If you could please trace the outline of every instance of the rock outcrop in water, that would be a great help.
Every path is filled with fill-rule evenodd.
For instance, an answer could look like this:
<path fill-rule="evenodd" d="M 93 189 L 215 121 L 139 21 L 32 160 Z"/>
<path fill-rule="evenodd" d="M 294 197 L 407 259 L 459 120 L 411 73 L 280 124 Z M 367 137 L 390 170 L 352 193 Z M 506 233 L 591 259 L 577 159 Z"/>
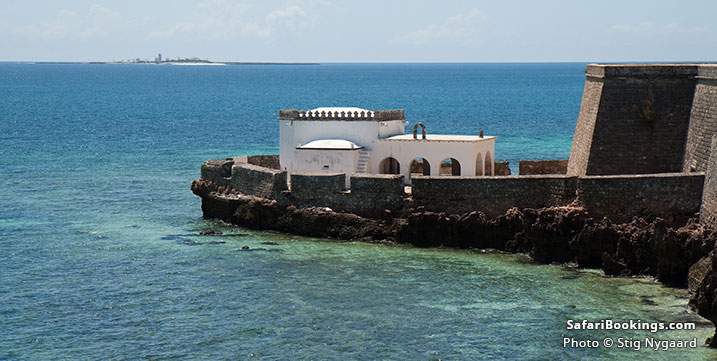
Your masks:
<path fill-rule="evenodd" d="M 717 321 L 717 272 L 717 254 L 714 250 L 717 233 L 714 229 L 690 220 L 685 224 L 672 224 L 660 218 L 649 220 L 637 217 L 628 223 L 614 223 L 607 219 L 596 220 L 582 208 L 576 205 L 535 209 L 510 209 L 500 216 L 491 218 L 477 211 L 459 215 L 426 211 L 422 209 L 410 209 L 402 214 L 388 214 L 383 218 L 368 218 L 318 207 L 300 208 L 273 200 L 240 194 L 231 187 L 218 186 L 205 178 L 193 182 L 192 191 L 202 198 L 202 209 L 206 218 L 217 218 L 233 224 L 250 228 L 275 230 L 305 236 L 372 242 L 404 243 L 420 247 L 447 247 L 469 249 L 491 249 L 529 254 L 534 261 L 542 263 L 574 263 L 583 268 L 600 268 L 608 275 L 620 276 L 651 275 L 667 285 L 678 287 L 689 286 L 693 296 L 690 303 L 701 315 L 713 321 Z"/>

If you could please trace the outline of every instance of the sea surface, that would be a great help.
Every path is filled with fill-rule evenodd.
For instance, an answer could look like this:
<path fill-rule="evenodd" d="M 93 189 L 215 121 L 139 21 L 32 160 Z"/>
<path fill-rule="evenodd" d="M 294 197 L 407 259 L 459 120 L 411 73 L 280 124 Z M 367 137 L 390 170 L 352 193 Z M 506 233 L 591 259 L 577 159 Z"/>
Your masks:
<path fill-rule="evenodd" d="M 496 159 L 509 160 L 514 167 L 519 159 L 552 159 L 568 157 L 584 79 L 584 64 L 353 64 L 184 67 L 141 65 L 3 64 L 0 72 L 0 360 L 313 360 L 640 359 L 644 360 L 715 359 L 717 353 L 702 346 L 677 352 L 609 349 L 563 349 L 563 336 L 601 340 L 606 337 L 697 338 L 699 346 L 711 333 L 711 324 L 701 321 L 697 330 L 673 332 L 566 331 L 567 319 L 601 319 L 657 321 L 702 320 L 686 311 L 687 292 L 664 287 L 648 278 L 605 278 L 600 271 L 578 271 L 564 266 L 531 264 L 525 256 L 328 241 L 230 227 L 201 219 L 200 202 L 188 189 L 203 160 L 278 151 L 278 109 L 326 106 L 356 106 L 370 108 L 405 108 L 410 123 L 424 122 L 430 132 L 498 135 Z M 224 231 L 224 236 L 200 236 L 201 230 Z"/>

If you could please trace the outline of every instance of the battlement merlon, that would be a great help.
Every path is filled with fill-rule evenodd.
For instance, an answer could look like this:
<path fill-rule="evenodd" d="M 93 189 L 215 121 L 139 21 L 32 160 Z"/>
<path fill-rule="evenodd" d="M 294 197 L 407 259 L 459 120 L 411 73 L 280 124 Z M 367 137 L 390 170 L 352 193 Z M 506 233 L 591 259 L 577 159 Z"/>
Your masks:
<path fill-rule="evenodd" d="M 306 121 L 334 120 L 347 121 L 382 121 L 405 120 L 405 114 L 403 109 L 379 110 L 353 110 L 355 111 L 337 110 L 333 111 L 329 110 L 310 110 L 284 109 L 279 111 L 279 120 Z"/>

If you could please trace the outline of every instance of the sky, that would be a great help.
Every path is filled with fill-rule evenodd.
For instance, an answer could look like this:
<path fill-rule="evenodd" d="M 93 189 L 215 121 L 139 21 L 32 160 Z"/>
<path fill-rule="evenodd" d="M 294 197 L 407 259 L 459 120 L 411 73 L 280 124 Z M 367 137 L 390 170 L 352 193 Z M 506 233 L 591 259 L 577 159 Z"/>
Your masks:
<path fill-rule="evenodd" d="M 313 62 L 560 62 L 717 61 L 717 1 L 713 0 L 545 0 L 533 1 L 503 0 L 499 1 L 465 0 L 256 0 L 74 0 L 52 1 L 26 0 L 0 0 L 0 61 L 107 61 L 140 58 L 151 59 L 161 52 L 165 57 L 198 57 L 219 61 Z"/>

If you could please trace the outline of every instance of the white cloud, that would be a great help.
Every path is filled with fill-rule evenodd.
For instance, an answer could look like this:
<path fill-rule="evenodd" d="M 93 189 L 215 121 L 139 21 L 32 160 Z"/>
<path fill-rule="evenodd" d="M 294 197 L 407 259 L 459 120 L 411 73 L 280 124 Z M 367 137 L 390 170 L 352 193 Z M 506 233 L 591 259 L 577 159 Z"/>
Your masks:
<path fill-rule="evenodd" d="M 149 39 L 166 39 L 181 36 L 187 36 L 204 39 L 269 38 L 281 31 L 292 31 L 299 30 L 314 23 L 308 16 L 307 3 L 303 1 L 294 1 L 285 4 L 281 7 L 273 9 L 263 16 L 252 13 L 253 8 L 249 3 L 224 0 L 206 0 L 199 3 L 194 17 L 186 21 L 180 22 L 161 29 L 156 29 L 148 34 Z"/>
<path fill-rule="evenodd" d="M 100 5 L 95 4 L 82 11 L 60 10 L 51 20 L 47 21 L 12 27 L 9 30 L 15 35 L 34 40 L 86 40 L 106 37 L 111 32 L 122 23 L 122 16 L 118 13 L 110 9 Z"/>
<path fill-rule="evenodd" d="M 404 42 L 415 45 L 422 45 L 437 42 L 449 42 L 472 43 L 480 36 L 479 31 L 481 27 L 486 22 L 487 18 L 479 9 L 472 9 L 467 12 L 449 17 L 442 22 L 437 24 L 432 24 L 424 28 L 411 32 L 402 35 L 396 39 L 399 42 Z"/>

